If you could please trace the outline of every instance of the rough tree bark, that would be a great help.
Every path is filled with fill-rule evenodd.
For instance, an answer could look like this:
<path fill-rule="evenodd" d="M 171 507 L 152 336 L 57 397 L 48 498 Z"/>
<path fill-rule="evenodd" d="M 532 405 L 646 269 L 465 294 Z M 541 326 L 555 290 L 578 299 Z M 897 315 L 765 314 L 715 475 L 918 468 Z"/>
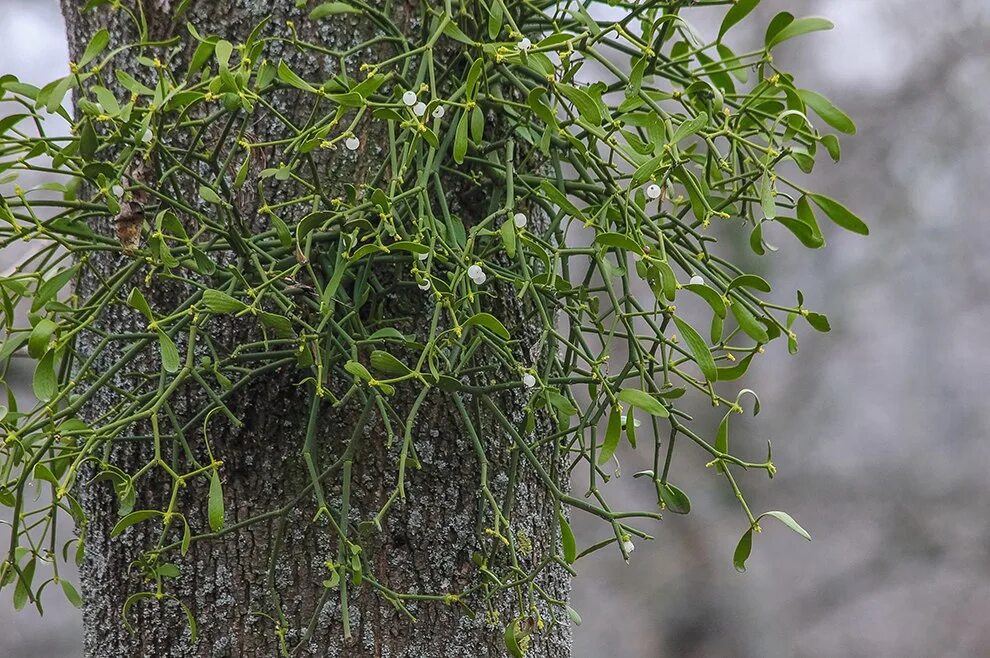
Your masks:
<path fill-rule="evenodd" d="M 135 526 L 112 540 L 109 532 L 119 518 L 116 496 L 106 483 L 93 483 L 79 492 L 89 518 L 82 578 L 86 655 L 95 658 L 130 656 L 278 656 L 281 640 L 304 656 L 472 657 L 505 655 L 502 637 L 504 623 L 525 612 L 512 594 L 498 596 L 499 622 L 467 616 L 459 606 L 440 602 L 409 605 L 419 622 L 414 624 L 366 586 L 351 589 L 353 640 L 343 640 L 339 600 L 331 595 L 320 610 L 326 559 L 336 559 L 336 542 L 326 527 L 310 524 L 316 504 L 307 496 L 284 522 L 276 519 L 244 527 L 215 541 L 195 543 L 185 557 L 171 556 L 183 572 L 168 588 L 193 610 L 199 622 L 200 641 L 191 645 L 185 616 L 177 605 L 144 600 L 129 613 L 137 632 L 131 635 L 121 622 L 121 610 L 128 594 L 149 589 L 128 567 L 155 539 L 155 532 Z M 411 474 L 406 501 L 395 506 L 382 532 L 366 531 L 361 538 L 376 577 L 393 590 L 429 593 L 457 591 L 478 575 L 470 555 L 482 545 L 486 519 L 477 519 L 479 468 L 474 451 L 447 399 L 432 393 L 418 419 L 413 438 L 422 469 Z M 309 481 L 300 454 L 309 408 L 309 393 L 297 385 L 298 370 L 276 371 L 238 398 L 233 407 L 244 422 L 243 428 L 211 422 L 211 440 L 224 462 L 222 472 L 229 525 L 286 503 Z M 310 23 L 294 0 L 192 0 L 183 17 L 205 34 L 217 34 L 237 45 L 267 16 L 269 31 L 282 30 L 290 19 L 307 39 L 340 47 L 365 39 L 374 29 L 356 15 Z M 554 505 L 530 469 L 513 458 L 509 438 L 492 426 L 484 429 L 496 495 L 505 497 L 505 472 L 518 467 L 520 484 L 512 502 L 512 532 L 524 532 L 533 545 L 526 569 L 556 550 Z M 356 459 L 351 521 L 355 530 L 380 507 L 395 485 L 395 449 L 388 449 L 380 418 L 372 413 Z M 136 41 L 130 24 L 105 7 L 83 14 L 81 0 L 62 0 L 73 59 L 78 59 L 92 34 L 105 25 L 112 31 L 111 47 Z M 353 179 L 383 157 L 373 133 L 368 133 L 357 156 L 338 150 L 321 156 L 320 166 L 332 186 Z M 325 404 L 318 412 L 320 454 L 325 464 L 333 461 L 358 420 L 354 409 L 335 411 Z M 562 658 L 570 654 L 570 631 L 554 625 L 533 637 L 529 655 Z M 409 317 L 409 331 L 416 331 L 430 304 L 429 298 L 392 295 L 381 301 L 392 313 Z M 287 49 L 268 56 L 286 58 L 295 71 L 314 81 L 328 77 L 334 64 Z M 169 15 L 180 2 L 143 0 L 152 36 L 186 32 L 170 25 Z M 139 482 L 137 509 L 161 507 L 169 481 L 149 474 Z M 109 460 L 131 472 L 147 461 L 149 446 L 133 442 L 115 446 Z M 143 288 L 155 308 L 165 309 L 182 297 L 182 289 L 165 279 L 155 279 Z M 412 1 L 378 5 L 409 30 L 420 29 L 423 7 Z M 484 192 L 450 180 L 455 210 L 470 221 L 473 196 Z M 565 572 L 552 567 L 539 581 L 548 594 L 566 601 L 569 585 Z M 253 127 L 257 141 L 281 137 L 284 129 L 260 108 Z M 213 320 L 209 331 L 233 347 L 246 330 L 232 321 Z M 121 307 L 103 321 L 103 329 L 122 332 L 140 325 L 134 314 Z M 206 481 L 191 482 L 182 496 L 185 505 L 206 508 Z M 128 257 L 104 252 L 90 257 L 99 269 L 115 271 Z M 289 91 L 276 99 L 280 111 L 293 118 L 304 111 Z M 197 409 L 202 392 L 182 390 L 178 411 Z M 114 403 L 112 391 L 90 409 L 93 414 Z M 135 61 L 122 65 L 136 75 L 148 75 Z M 553 455 L 543 454 L 550 472 L 560 472 Z M 511 314 L 514 296 L 506 289 L 502 303 Z M 333 503 L 341 493 L 331 482 L 326 493 Z M 117 355 L 110 351 L 100 357 L 109 365 Z M 280 613 L 284 621 L 278 628 L 270 619 Z M 192 518 L 202 532 L 205 517 Z M 256 226 L 265 226 L 263 218 L 251 217 Z M 144 270 L 133 283 L 143 286 Z M 97 282 L 85 280 L 80 292 Z M 108 217 L 102 230 L 113 231 Z M 525 336 L 526 326 L 511 328 Z M 195 199 L 195 188 L 182 191 Z"/>

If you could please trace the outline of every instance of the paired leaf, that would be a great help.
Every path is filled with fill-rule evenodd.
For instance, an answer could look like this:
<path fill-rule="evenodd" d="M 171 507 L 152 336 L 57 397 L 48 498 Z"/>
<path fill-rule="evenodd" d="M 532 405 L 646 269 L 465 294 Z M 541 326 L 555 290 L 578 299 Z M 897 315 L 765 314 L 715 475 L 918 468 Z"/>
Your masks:
<path fill-rule="evenodd" d="M 694 359 L 706 380 L 713 383 L 717 381 L 718 372 L 710 350 L 707 344 L 694 328 L 687 323 L 676 316 L 672 316 L 678 330 L 683 337 L 693 355 Z"/>
<path fill-rule="evenodd" d="M 824 96 L 816 92 L 805 89 L 799 89 L 797 92 L 804 103 L 811 107 L 827 124 L 840 131 L 849 134 L 856 134 L 856 127 L 852 119 L 836 106 L 828 99 Z"/>
<path fill-rule="evenodd" d="M 208 520 L 211 529 L 216 532 L 223 528 L 225 511 L 224 506 L 223 494 L 221 481 L 217 470 L 213 470 L 211 476 L 208 498 Z"/>
<path fill-rule="evenodd" d="M 838 202 L 828 197 L 818 194 L 811 194 L 810 197 L 818 207 L 822 209 L 833 222 L 845 229 L 858 234 L 865 235 L 869 235 L 869 228 L 864 222 L 847 208 Z"/>
<path fill-rule="evenodd" d="M 573 564 L 576 559 L 577 552 L 576 549 L 576 541 L 572 530 L 569 524 L 563 515 L 559 512 L 558 516 L 561 538 L 562 549 L 564 560 L 569 564 Z"/>
<path fill-rule="evenodd" d="M 669 410 L 655 397 L 641 390 L 628 388 L 620 391 L 616 396 L 618 400 L 626 403 L 633 407 L 640 409 L 652 415 L 660 417 L 669 417 Z"/>
<path fill-rule="evenodd" d="M 808 17 L 793 20 L 773 35 L 767 42 L 766 46 L 768 50 L 785 41 L 807 33 L 826 30 L 830 30 L 835 26 L 832 22 L 824 18 L 818 17 Z"/>
<path fill-rule="evenodd" d="M 510 334 L 498 318 L 488 313 L 482 313 L 476 314 L 463 323 L 465 329 L 471 326 L 481 326 L 486 328 L 505 340 L 509 340 Z"/>
<path fill-rule="evenodd" d="M 735 0 L 735 2 L 726 14 L 722 22 L 718 35 L 719 42 L 727 32 L 735 25 L 745 18 L 748 14 L 752 12 L 761 0 Z"/>

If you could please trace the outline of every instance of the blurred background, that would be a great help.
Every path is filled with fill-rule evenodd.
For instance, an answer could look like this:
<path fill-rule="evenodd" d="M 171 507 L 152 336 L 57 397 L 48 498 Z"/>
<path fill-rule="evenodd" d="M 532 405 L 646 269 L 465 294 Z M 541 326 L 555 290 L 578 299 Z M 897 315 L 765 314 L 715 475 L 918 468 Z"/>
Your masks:
<path fill-rule="evenodd" d="M 776 60 L 805 86 L 823 92 L 856 119 L 860 134 L 843 140 L 843 161 L 836 166 L 821 158 L 808 186 L 842 200 L 871 224 L 869 240 L 825 226 L 828 248 L 812 252 L 783 235 L 767 236 L 783 250 L 745 265 L 770 279 L 786 303 L 796 287 L 804 291 L 809 307 L 830 315 L 832 333 L 800 332 L 801 351 L 792 357 L 777 343 L 751 369 L 745 385 L 757 390 L 764 406 L 759 418 L 734 419 L 733 443 L 758 455 L 770 438 L 779 475 L 771 482 L 755 473 L 741 479 L 753 510 L 784 509 L 815 535 L 810 545 L 771 519 L 757 537 L 746 574 L 735 572 L 730 555 L 746 524 L 724 483 L 703 468 L 704 456 L 687 448 L 675 456 L 679 485 L 693 497 L 690 516 L 666 515 L 651 543 L 639 542 L 628 566 L 614 550 L 583 559 L 572 602 L 585 620 L 575 633 L 575 658 L 739 657 L 990 657 L 990 405 L 984 401 L 990 358 L 980 340 L 990 323 L 990 233 L 984 225 L 990 174 L 990 93 L 983 82 L 990 74 L 990 4 L 983 0 L 763 0 L 760 9 L 732 33 L 737 52 L 759 44 L 767 21 L 779 10 L 828 16 L 837 29 L 804 37 L 777 49 Z M 0 71 L 40 85 L 64 74 L 68 66 L 62 19 L 55 0 L 0 0 Z M 7 593 L 0 601 L 0 658 L 73 658 L 80 655 L 81 622 L 77 612 L 57 596 L 49 596 L 44 619 L 29 607 L 15 616 Z M 646 467 L 635 454 L 623 455 L 623 478 L 611 486 L 613 500 L 642 510 L 652 504 L 650 487 L 633 486 L 629 474 Z M 721 8 L 689 13 L 706 35 L 715 32 Z M 602 528 L 577 516 L 580 545 L 598 537 Z M 699 425 L 713 434 L 719 418 L 698 408 Z"/>

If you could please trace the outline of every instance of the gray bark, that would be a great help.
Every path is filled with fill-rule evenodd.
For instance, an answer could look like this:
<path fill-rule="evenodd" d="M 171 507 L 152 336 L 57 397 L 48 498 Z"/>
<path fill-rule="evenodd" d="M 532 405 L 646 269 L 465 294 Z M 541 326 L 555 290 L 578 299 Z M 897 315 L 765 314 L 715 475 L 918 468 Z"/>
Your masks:
<path fill-rule="evenodd" d="M 337 541 L 325 523 L 310 523 L 317 505 L 305 496 L 288 517 L 255 523 L 214 541 L 194 543 L 186 556 L 168 555 L 183 571 L 166 588 L 189 606 L 199 621 L 199 641 L 191 645 L 184 614 L 175 603 L 144 600 L 130 611 L 134 635 L 123 626 L 120 611 L 129 594 L 150 589 L 129 567 L 157 538 L 156 529 L 139 525 L 112 539 L 109 531 L 119 519 L 116 496 L 104 481 L 83 486 L 79 494 L 87 515 L 85 563 L 82 572 L 86 655 L 95 658 L 130 656 L 278 656 L 281 632 L 286 646 L 303 656 L 364 656 L 417 657 L 504 656 L 503 624 L 529 610 L 520 610 L 515 595 L 501 594 L 492 601 L 501 619 L 490 624 L 478 599 L 465 602 L 480 613 L 473 619 L 458 605 L 410 602 L 415 624 L 367 586 L 350 587 L 354 639 L 343 640 L 339 600 L 334 591 L 323 601 L 326 559 L 336 559 Z M 447 398 L 433 392 L 418 417 L 413 439 L 423 469 L 410 473 L 406 501 L 396 504 L 380 533 L 361 525 L 379 509 L 395 485 L 395 445 L 389 449 L 380 416 L 371 414 L 356 458 L 350 523 L 361 540 L 375 577 L 395 592 L 454 593 L 479 577 L 471 552 L 492 547 L 482 532 L 492 519 L 479 519 L 479 466 L 473 448 Z M 218 419 L 210 423 L 211 443 L 221 457 L 228 526 L 290 502 L 309 481 L 300 454 L 310 404 L 307 388 L 295 386 L 300 370 L 277 370 L 238 396 L 232 407 L 245 423 L 242 429 Z M 235 44 L 243 41 L 262 18 L 270 17 L 268 30 L 280 30 L 291 19 L 307 39 L 338 46 L 363 40 L 373 29 L 354 15 L 312 23 L 293 0 L 193 0 L 184 16 L 204 34 L 218 34 Z M 553 502 L 532 470 L 509 451 L 511 440 L 492 425 L 484 433 L 495 494 L 504 500 L 506 473 L 518 468 L 520 484 L 511 496 L 512 533 L 524 533 L 533 545 L 521 567 L 529 570 L 556 550 L 556 521 Z M 103 9 L 81 15 L 79 0 L 62 0 L 73 58 L 77 60 L 94 31 L 109 25 L 113 46 L 134 41 L 135 33 L 120 16 Z M 359 177 L 383 156 L 371 131 L 358 155 L 338 151 L 318 157 L 328 185 L 336 186 Z M 318 458 L 332 464 L 357 423 L 357 411 L 322 406 L 319 417 Z M 390 294 L 381 301 L 392 315 L 408 317 L 408 332 L 420 331 L 429 311 L 430 298 Z M 533 637 L 528 655 L 561 658 L 570 655 L 570 632 L 566 625 L 551 625 Z M 150 473 L 137 483 L 137 508 L 162 508 L 167 501 L 169 480 Z M 196 532 L 204 532 L 207 481 L 190 482 L 180 496 Z M 141 442 L 119 442 L 107 459 L 131 473 L 149 460 L 150 447 Z M 311 79 L 327 78 L 334 64 L 288 50 L 267 55 L 286 58 L 295 71 Z M 181 286 L 157 278 L 144 290 L 155 309 L 166 309 L 184 297 Z M 207 328 L 215 339 L 233 347 L 252 330 L 237 323 L 213 321 Z M 538 579 L 552 597 L 566 601 L 569 588 L 567 574 L 554 566 Z M 482 192 L 450 181 L 454 210 L 470 221 L 474 196 Z M 144 1 L 153 36 L 167 35 L 166 0 Z M 107 331 L 128 331 L 143 323 L 121 306 L 101 320 Z M 421 8 L 412 2 L 387 6 L 399 25 L 418 30 Z M 280 137 L 284 129 L 260 109 L 254 129 L 258 140 Z M 176 412 L 188 415 L 200 407 L 202 392 L 190 387 L 177 394 Z M 128 257 L 104 252 L 91 257 L 98 270 L 116 271 Z M 308 111 L 288 91 L 274 102 L 290 118 Z M 523 317 L 510 290 L 504 290 L 502 315 Z M 92 416 L 115 403 L 110 390 L 88 410 Z M 324 483 L 330 505 L 339 503 L 339 486 L 335 478 Z M 555 451 L 539 453 L 551 473 L 561 472 Z M 120 348 L 103 352 L 100 362 L 107 367 L 120 356 Z M 398 391 L 399 407 L 409 408 L 409 390 Z M 122 65 L 136 75 L 148 74 L 135 63 Z M 98 285 L 94 277 L 83 281 L 80 293 Z M 501 401 L 509 408 L 522 402 L 507 396 Z M 518 324 L 510 330 L 524 336 L 528 328 Z M 124 388 L 130 383 L 122 374 L 115 383 Z M 257 227 L 264 226 L 263 218 L 248 217 Z M 83 338 L 83 353 L 96 342 Z M 109 217 L 101 230 L 113 231 Z M 197 196 L 193 188 L 184 191 L 189 199 Z M 133 283 L 142 285 L 144 270 Z"/>

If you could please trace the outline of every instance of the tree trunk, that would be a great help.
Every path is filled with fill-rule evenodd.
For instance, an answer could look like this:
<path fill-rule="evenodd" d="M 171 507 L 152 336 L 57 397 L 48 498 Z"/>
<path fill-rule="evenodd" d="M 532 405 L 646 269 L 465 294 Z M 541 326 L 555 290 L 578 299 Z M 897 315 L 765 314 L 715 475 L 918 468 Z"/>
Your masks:
<path fill-rule="evenodd" d="M 315 656 L 464 657 L 505 655 L 504 626 L 515 618 L 539 617 L 547 626 L 532 636 L 528 655 L 556 658 L 570 655 L 570 629 L 538 599 L 534 609 L 509 589 L 482 600 L 486 587 L 472 553 L 499 556 L 499 541 L 484 533 L 494 522 L 481 512 L 480 467 L 473 443 L 449 395 L 434 389 L 425 400 L 412 432 L 414 452 L 422 468 L 408 470 L 405 500 L 397 500 L 378 531 L 370 522 L 397 485 L 397 455 L 402 442 L 387 435 L 379 410 L 315 400 L 310 386 L 297 385 L 306 375 L 293 366 L 280 366 L 240 391 L 228 405 L 243 424 L 239 427 L 215 413 L 208 422 L 210 444 L 220 461 L 226 511 L 225 532 L 215 539 L 193 542 L 184 556 L 173 550 L 163 558 L 181 568 L 179 577 L 167 579 L 165 591 L 176 598 L 142 598 L 126 611 L 134 632 L 123 624 L 122 611 L 129 596 L 156 588 L 138 576 L 134 563 L 155 546 L 160 528 L 153 522 L 139 523 L 113 538 L 111 531 L 120 518 L 116 493 L 104 480 L 82 485 L 78 494 L 88 518 L 82 574 L 86 655 L 95 658 L 130 656 Z M 267 34 L 286 34 L 286 21 L 293 21 L 302 38 L 340 48 L 365 40 L 378 27 L 354 13 L 312 22 L 294 0 L 193 0 L 174 28 L 169 15 L 181 3 L 168 0 L 143 0 L 152 39 L 177 34 L 189 43 L 183 23 L 187 19 L 203 34 L 216 34 L 236 45 L 265 17 Z M 465 394 L 466 412 L 479 418 L 493 492 L 511 521 L 511 541 L 533 545 L 518 568 L 527 573 L 558 551 L 556 501 L 478 401 Z M 302 452 L 309 422 L 316 424 L 315 459 L 325 467 L 341 460 L 342 447 L 358 432 L 345 529 L 360 541 L 366 578 L 361 584 L 347 583 L 351 639 L 345 638 L 340 590 L 323 586 L 330 575 L 325 562 L 341 562 L 336 531 L 325 516 L 314 522 L 318 509 Z M 92 35 L 106 25 L 111 31 L 110 48 L 137 41 L 137 34 L 122 12 L 105 7 L 83 14 L 81 0 L 62 0 L 73 60 L 78 60 Z M 341 149 L 316 154 L 317 164 L 337 193 L 385 158 L 372 125 L 363 135 L 358 157 Z M 406 318 L 403 330 L 420 334 L 432 315 L 433 296 L 390 293 L 379 302 L 389 316 Z M 142 267 L 122 293 L 138 285 L 160 315 L 184 298 L 185 286 Z M 178 496 L 195 534 L 209 532 L 206 513 L 209 478 L 191 479 Z M 171 480 L 154 468 L 137 480 L 134 509 L 164 509 L 171 495 Z M 336 64 L 275 44 L 268 58 L 282 59 L 307 80 L 327 79 Z M 105 460 L 131 474 L 153 456 L 149 441 L 115 441 Z M 232 350 L 252 333 L 241 321 L 216 317 L 203 330 Z M 447 188 L 458 193 L 447 202 L 468 222 L 482 208 L 474 184 L 450 180 Z M 397 26 L 419 31 L 425 17 L 421 2 L 372 3 L 390 13 Z M 118 304 L 102 317 L 99 328 L 114 333 L 144 330 L 145 320 Z M 193 417 L 206 400 L 200 388 L 184 387 L 175 392 L 172 408 L 179 424 Z M 553 564 L 536 581 L 548 596 L 565 602 L 569 588 L 568 574 Z M 252 127 L 254 142 L 284 138 L 285 128 L 259 105 Z M 437 595 L 437 600 L 407 600 L 415 624 L 371 585 L 370 578 L 391 592 Z M 274 97 L 277 111 L 301 122 L 309 110 L 290 89 Z M 133 261 L 129 256 L 100 251 L 89 256 L 96 269 L 108 275 Z M 500 290 L 500 316 L 518 318 L 514 333 L 528 334 L 512 289 Z M 342 506 L 340 469 L 323 483 L 330 511 Z M 149 68 L 137 62 L 137 49 L 114 61 L 141 81 L 149 79 Z M 257 199 L 246 199 L 241 213 L 250 229 L 268 229 L 267 219 L 257 213 Z M 565 482 L 556 451 L 547 447 L 537 454 L 552 477 Z M 111 388 L 86 410 L 91 418 L 110 408 L 120 397 Z M 97 362 L 108 369 L 123 353 L 111 345 L 97 354 Z M 185 614 L 176 600 L 186 605 L 198 621 L 199 640 L 193 644 Z M 440 598 L 475 584 L 483 584 L 461 604 Z M 408 412 L 417 391 L 398 389 L 395 406 Z M 120 373 L 113 382 L 122 391 L 133 385 L 134 373 Z M 83 295 L 100 285 L 97 276 L 86 275 L 78 291 Z M 168 65 L 184 70 L 195 42 Z M 97 351 L 96 336 L 82 336 L 81 354 Z M 157 351 L 147 350 L 145 372 L 157 372 Z M 499 400 L 503 408 L 521 407 L 523 400 L 508 394 Z M 234 148 L 230 137 L 210 134 L 217 148 Z M 181 449 L 173 446 L 166 460 L 183 460 Z M 269 166 L 279 163 L 279 151 L 268 151 Z M 111 217 L 103 219 L 101 231 L 113 233 Z M 198 191 L 192 186 L 179 192 L 194 200 Z M 510 473 L 516 473 L 516 486 L 509 490 Z M 204 458 L 201 441 L 192 448 Z"/>

